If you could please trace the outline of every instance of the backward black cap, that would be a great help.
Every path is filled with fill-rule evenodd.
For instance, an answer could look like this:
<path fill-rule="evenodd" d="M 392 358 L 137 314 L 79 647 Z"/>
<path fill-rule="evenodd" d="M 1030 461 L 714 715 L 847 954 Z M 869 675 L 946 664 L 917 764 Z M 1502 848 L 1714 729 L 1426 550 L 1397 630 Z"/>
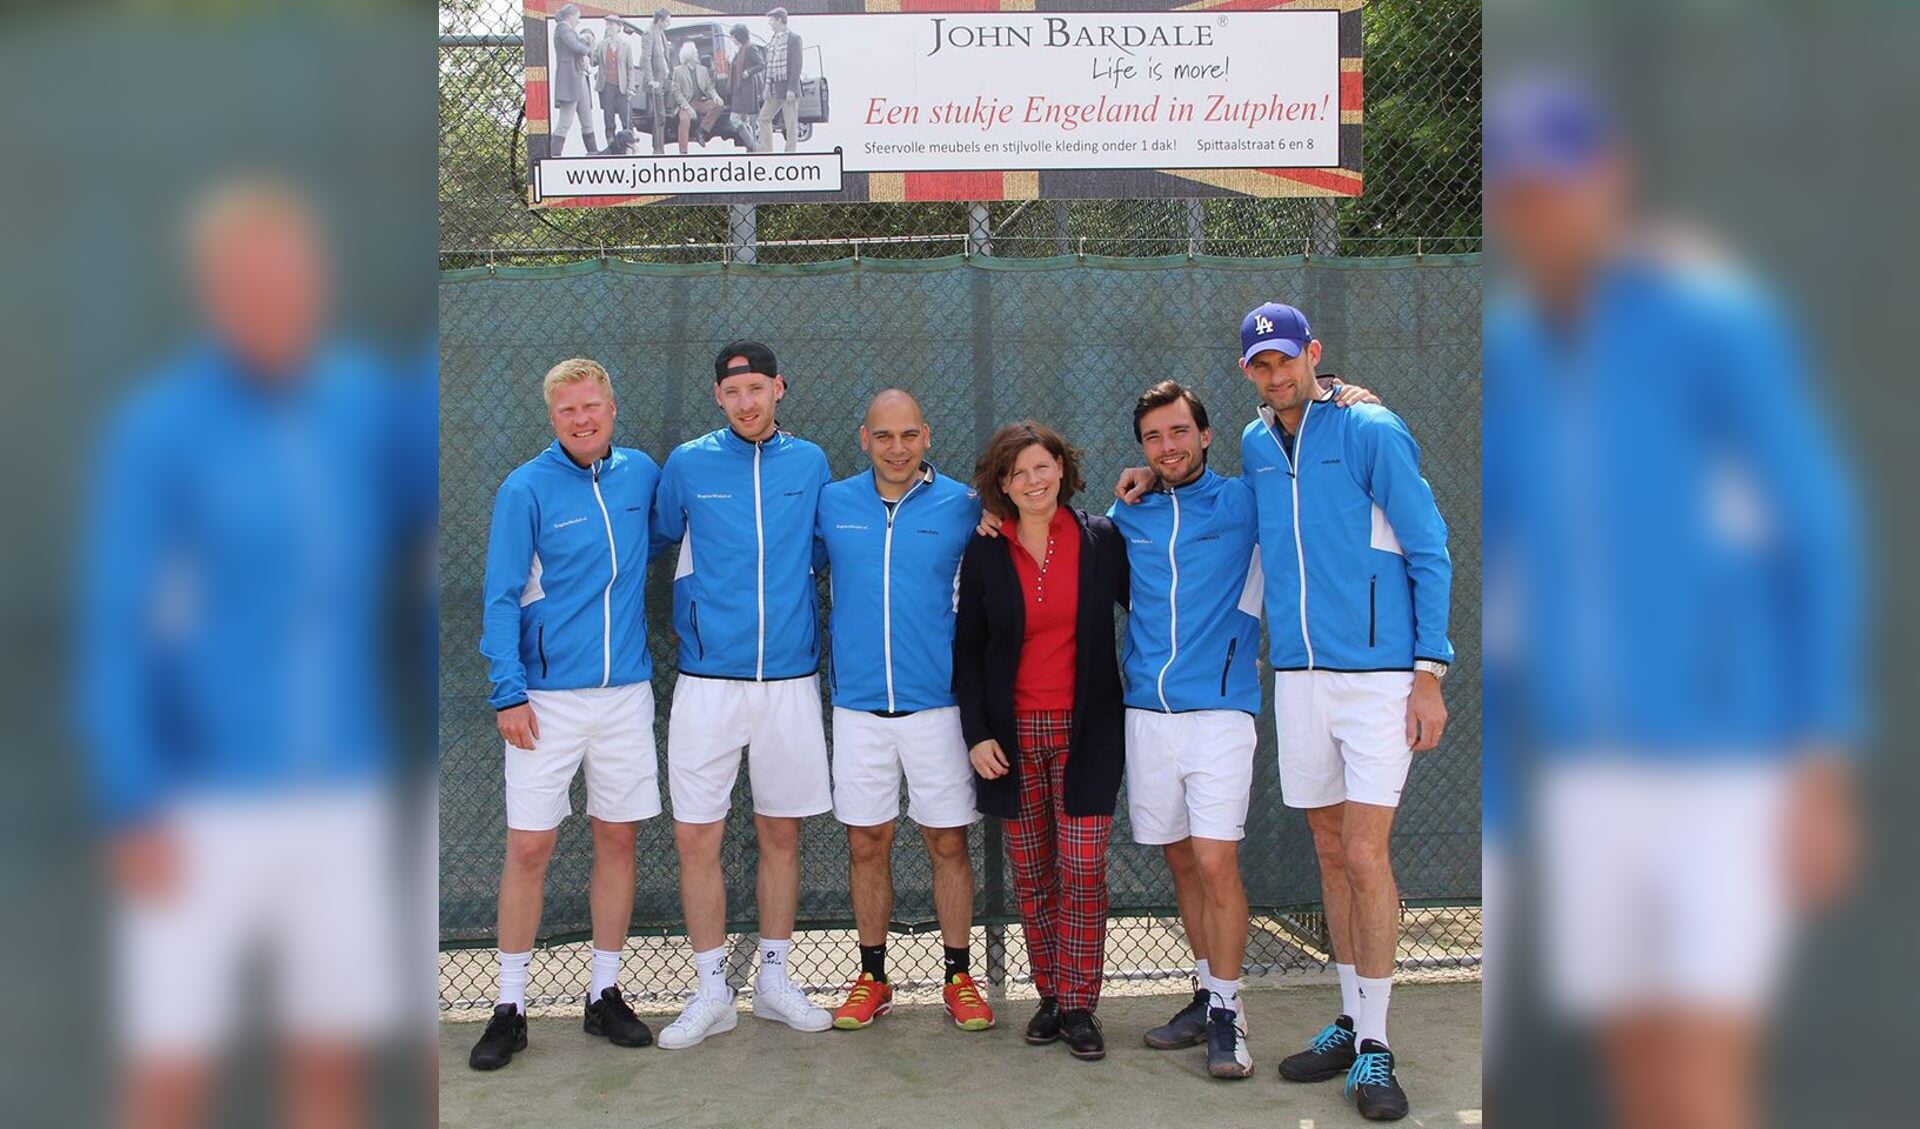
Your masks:
<path fill-rule="evenodd" d="M 778 363 L 773 351 L 765 345 L 751 340 L 740 340 L 728 344 L 721 349 L 715 358 L 715 380 L 717 384 L 728 376 L 748 372 L 758 373 L 770 377 L 779 375 Z"/>

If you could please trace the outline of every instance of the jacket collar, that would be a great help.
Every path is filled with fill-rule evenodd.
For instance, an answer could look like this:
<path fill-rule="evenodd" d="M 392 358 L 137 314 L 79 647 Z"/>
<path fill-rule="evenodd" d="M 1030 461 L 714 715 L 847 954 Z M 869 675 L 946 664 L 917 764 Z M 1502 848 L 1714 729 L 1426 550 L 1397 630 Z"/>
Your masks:
<path fill-rule="evenodd" d="M 730 424 L 719 429 L 720 442 L 724 448 L 738 452 L 749 453 L 757 448 L 770 449 L 778 446 L 786 440 L 788 434 L 780 429 L 776 420 L 774 431 L 765 439 L 756 442 L 740 436 Z"/>
<path fill-rule="evenodd" d="M 1258 415 L 1277 436 L 1284 430 L 1276 412 L 1268 405 L 1263 402 L 1258 409 Z M 1323 389 L 1323 394 L 1308 401 L 1302 417 L 1303 423 L 1312 406 L 1326 406 L 1334 403 L 1334 393 Z"/>
<path fill-rule="evenodd" d="M 1192 480 L 1177 487 L 1169 487 L 1163 482 L 1156 482 L 1152 492 L 1164 494 L 1176 494 L 1187 496 L 1207 493 L 1216 486 L 1220 476 L 1208 466 L 1203 466 L 1201 474 Z"/>
<path fill-rule="evenodd" d="M 602 474 L 618 463 L 618 452 L 610 445 L 608 455 L 584 467 L 575 462 L 557 438 L 545 451 L 545 457 L 575 474 L 586 476 Z"/>
<path fill-rule="evenodd" d="M 903 501 L 917 492 L 919 487 L 932 485 L 937 478 L 937 470 L 930 462 L 923 460 L 913 486 L 899 501 Z M 865 474 L 876 495 L 884 502 L 886 498 L 878 492 L 877 473 L 870 465 Z"/>

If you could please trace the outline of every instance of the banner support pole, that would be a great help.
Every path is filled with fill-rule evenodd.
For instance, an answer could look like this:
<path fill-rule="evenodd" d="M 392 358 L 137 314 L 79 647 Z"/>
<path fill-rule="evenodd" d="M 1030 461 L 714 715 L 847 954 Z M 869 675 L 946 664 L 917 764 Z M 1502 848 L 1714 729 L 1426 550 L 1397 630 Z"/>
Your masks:
<path fill-rule="evenodd" d="M 732 258 L 744 264 L 757 262 L 757 206 L 752 204 L 733 204 L 728 207 L 729 237 L 732 249 Z"/>

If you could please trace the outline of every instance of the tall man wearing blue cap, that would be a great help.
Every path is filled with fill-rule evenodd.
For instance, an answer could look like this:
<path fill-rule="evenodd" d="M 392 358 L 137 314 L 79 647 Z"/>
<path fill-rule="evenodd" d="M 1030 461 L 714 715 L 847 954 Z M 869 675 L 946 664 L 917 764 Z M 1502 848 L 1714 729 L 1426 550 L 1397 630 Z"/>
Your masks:
<path fill-rule="evenodd" d="M 1247 313 L 1241 329 L 1242 369 L 1263 402 L 1242 436 L 1243 472 L 1256 494 L 1284 804 L 1306 810 L 1321 871 L 1323 903 L 1342 986 L 1343 1014 L 1279 1068 L 1289 1081 L 1318 1081 L 1347 1073 L 1347 1090 L 1368 1119 L 1393 1120 L 1407 1115 L 1407 1099 L 1396 1080 L 1385 1027 L 1398 933 L 1398 896 L 1389 856 L 1389 832 L 1414 753 L 1435 748 L 1448 719 L 1440 688 L 1453 654 L 1447 635 L 1451 579 L 1446 527 L 1419 467 L 1419 447 L 1397 414 L 1372 403 L 1337 411 L 1314 373 L 1323 349 L 1300 310 L 1272 302 Z"/>

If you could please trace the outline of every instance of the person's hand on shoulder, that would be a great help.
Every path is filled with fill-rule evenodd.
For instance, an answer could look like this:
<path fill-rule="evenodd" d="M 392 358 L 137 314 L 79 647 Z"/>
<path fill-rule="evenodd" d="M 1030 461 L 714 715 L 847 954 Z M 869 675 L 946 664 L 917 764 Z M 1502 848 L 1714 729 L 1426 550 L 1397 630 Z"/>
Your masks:
<path fill-rule="evenodd" d="M 1154 486 L 1157 476 L 1150 468 L 1143 466 L 1136 466 L 1125 469 L 1117 481 L 1114 492 L 1117 500 L 1129 505 L 1136 504 L 1143 495 Z"/>

